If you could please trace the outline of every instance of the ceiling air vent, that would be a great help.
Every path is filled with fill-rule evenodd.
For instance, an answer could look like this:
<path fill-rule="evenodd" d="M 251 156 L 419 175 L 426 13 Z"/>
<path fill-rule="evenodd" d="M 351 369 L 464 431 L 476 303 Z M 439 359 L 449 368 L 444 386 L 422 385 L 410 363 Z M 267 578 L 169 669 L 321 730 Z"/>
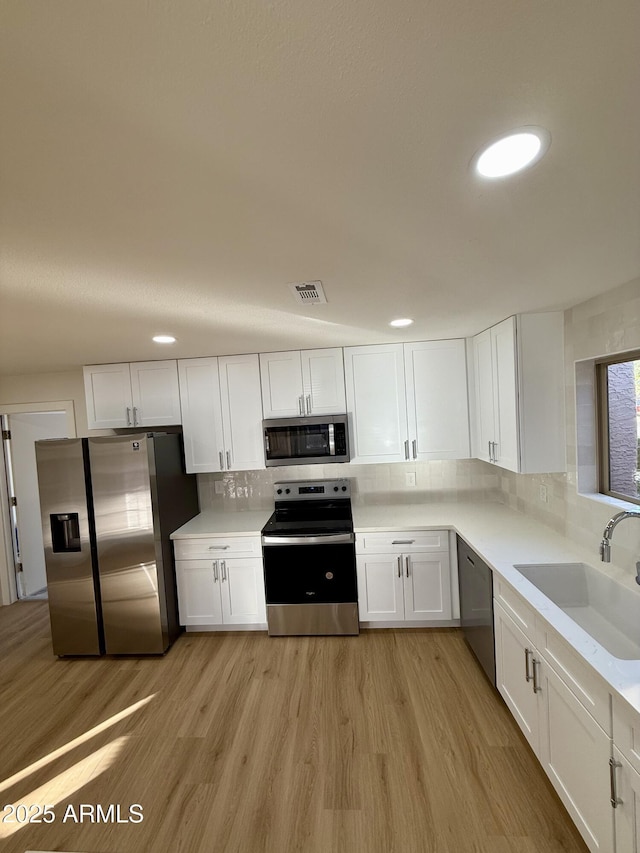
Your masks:
<path fill-rule="evenodd" d="M 290 284 L 289 286 L 297 302 L 304 304 L 319 304 L 328 303 L 324 293 L 321 281 L 311 281 L 309 282 L 302 282 Z"/>

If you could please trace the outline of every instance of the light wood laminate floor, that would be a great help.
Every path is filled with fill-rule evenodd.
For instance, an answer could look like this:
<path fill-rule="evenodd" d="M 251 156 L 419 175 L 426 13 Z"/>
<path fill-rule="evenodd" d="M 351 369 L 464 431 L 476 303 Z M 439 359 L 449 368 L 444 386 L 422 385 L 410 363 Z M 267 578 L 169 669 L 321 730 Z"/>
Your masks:
<path fill-rule="evenodd" d="M 457 630 L 368 631 L 355 638 L 268 638 L 265 634 L 183 635 L 164 658 L 59 660 L 52 655 L 46 602 L 23 602 L 0 609 L 0 783 L 2 804 L 52 804 L 55 821 L 49 825 L 0 823 L 0 850 L 15 853 L 31 849 L 119 853 L 291 853 L 551 853 L 587 850 L 497 693 L 489 685 Z M 120 805 L 120 820 L 128 818 L 130 804 L 141 804 L 144 817 L 141 823 L 77 823 L 74 818 L 81 805 Z"/>

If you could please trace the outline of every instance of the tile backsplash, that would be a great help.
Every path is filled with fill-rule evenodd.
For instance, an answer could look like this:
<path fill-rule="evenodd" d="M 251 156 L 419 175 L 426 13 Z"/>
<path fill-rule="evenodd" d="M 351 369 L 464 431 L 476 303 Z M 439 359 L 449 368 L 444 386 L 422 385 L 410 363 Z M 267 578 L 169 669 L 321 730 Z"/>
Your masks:
<path fill-rule="evenodd" d="M 473 458 L 464 460 L 355 465 L 335 464 L 279 467 L 258 471 L 235 472 L 197 475 L 201 509 L 216 508 L 225 511 L 267 509 L 273 506 L 273 483 L 288 480 L 350 477 L 354 502 L 371 504 L 393 502 L 419 503 L 424 502 L 443 502 L 477 500 L 500 500 L 499 470 Z M 407 486 L 407 476 L 411 473 L 415 474 L 415 486 Z M 219 484 L 220 495 L 216 493 L 216 483 Z"/>

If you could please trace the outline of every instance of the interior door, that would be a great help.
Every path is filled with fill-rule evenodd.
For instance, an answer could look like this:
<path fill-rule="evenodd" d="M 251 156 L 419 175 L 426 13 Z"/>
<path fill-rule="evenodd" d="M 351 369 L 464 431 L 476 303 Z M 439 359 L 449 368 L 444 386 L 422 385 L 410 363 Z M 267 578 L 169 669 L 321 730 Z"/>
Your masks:
<path fill-rule="evenodd" d="M 43 592 L 47 585 L 35 449 L 35 441 L 44 439 L 63 438 L 67 436 L 67 418 L 64 412 L 15 413 L 4 417 L 12 439 L 6 443 L 6 450 L 10 456 L 10 469 L 12 473 L 12 491 L 17 503 L 13 517 L 16 560 L 22 567 L 16 576 L 19 597 L 29 596 Z"/>

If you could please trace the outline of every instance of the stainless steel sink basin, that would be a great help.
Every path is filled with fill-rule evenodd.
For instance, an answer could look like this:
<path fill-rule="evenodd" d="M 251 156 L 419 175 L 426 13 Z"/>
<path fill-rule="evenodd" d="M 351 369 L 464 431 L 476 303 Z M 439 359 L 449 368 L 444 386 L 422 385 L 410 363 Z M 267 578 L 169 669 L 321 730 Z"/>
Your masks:
<path fill-rule="evenodd" d="M 625 660 L 640 660 L 640 593 L 626 587 L 590 565 L 582 563 L 556 563 L 548 564 L 515 565 L 516 569 L 614 657 Z"/>

